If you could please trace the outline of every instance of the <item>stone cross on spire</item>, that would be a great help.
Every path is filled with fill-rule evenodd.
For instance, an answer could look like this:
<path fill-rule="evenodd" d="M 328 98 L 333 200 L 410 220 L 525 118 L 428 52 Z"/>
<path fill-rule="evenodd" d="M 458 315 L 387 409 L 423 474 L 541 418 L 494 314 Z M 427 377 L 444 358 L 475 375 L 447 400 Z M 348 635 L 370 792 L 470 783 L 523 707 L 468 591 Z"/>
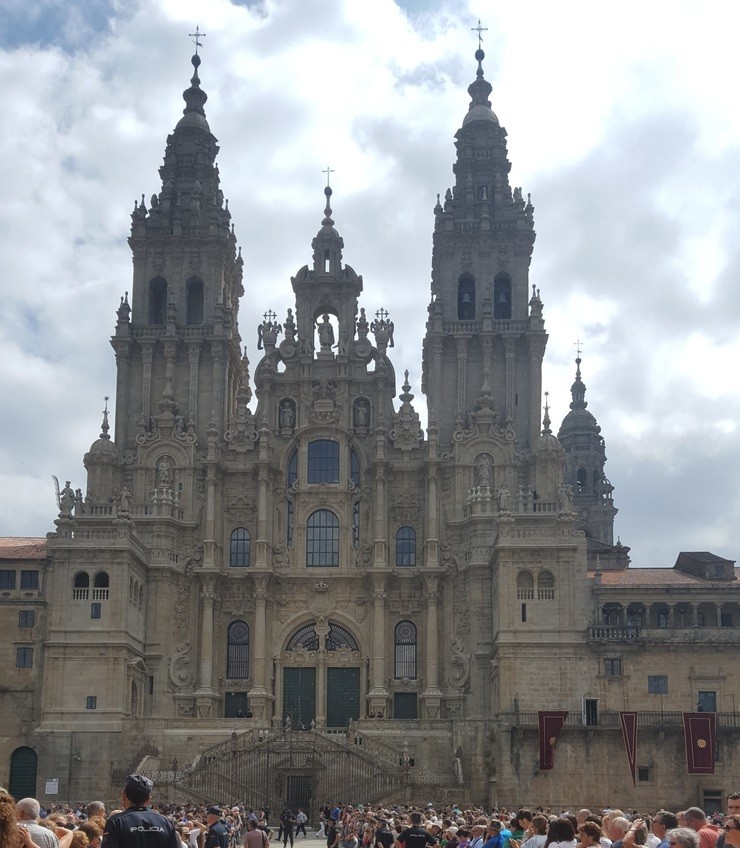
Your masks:
<path fill-rule="evenodd" d="M 321 172 L 327 175 L 327 187 L 330 186 L 330 173 L 334 173 L 335 169 L 331 169 L 327 164 L 327 167 Z"/>
<path fill-rule="evenodd" d="M 203 46 L 200 40 L 201 38 L 206 37 L 206 34 L 199 31 L 199 25 L 196 25 L 196 29 L 195 33 L 188 34 L 188 37 L 192 39 L 195 45 L 195 52 L 198 56 L 198 49 Z"/>
<path fill-rule="evenodd" d="M 488 27 L 482 27 L 480 19 L 479 17 L 477 27 L 471 28 L 471 31 L 476 31 L 478 34 L 479 46 L 479 50 L 482 46 L 482 31 L 488 31 Z"/>

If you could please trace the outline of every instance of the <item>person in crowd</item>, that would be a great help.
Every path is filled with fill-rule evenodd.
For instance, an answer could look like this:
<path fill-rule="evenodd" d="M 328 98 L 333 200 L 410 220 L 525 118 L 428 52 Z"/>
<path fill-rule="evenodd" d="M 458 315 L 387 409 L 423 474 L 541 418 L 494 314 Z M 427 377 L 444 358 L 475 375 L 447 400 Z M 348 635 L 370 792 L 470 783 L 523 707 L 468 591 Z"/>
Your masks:
<path fill-rule="evenodd" d="M 104 826 L 104 821 L 101 826 L 101 820 L 96 816 L 83 821 L 78 826 L 78 830 L 84 832 L 88 838 L 88 848 L 100 848 Z"/>
<path fill-rule="evenodd" d="M 699 837 L 693 829 L 686 827 L 680 827 L 669 830 L 666 834 L 667 841 L 670 848 L 699 848 Z"/>
<path fill-rule="evenodd" d="M 544 848 L 551 846 L 554 848 L 575 848 L 576 843 L 575 838 L 575 829 L 569 819 L 565 818 L 558 818 L 550 822 L 548 829 L 547 836 L 544 844 Z"/>
<path fill-rule="evenodd" d="M 229 841 L 227 828 L 222 821 L 223 810 L 218 806 L 210 806 L 206 812 L 206 823 L 208 827 L 205 836 L 204 848 L 229 848 Z"/>
<path fill-rule="evenodd" d="M 39 825 L 40 809 L 40 804 L 35 798 L 25 798 L 15 803 L 18 816 L 18 821 L 21 826 L 26 828 L 30 834 L 33 841 L 42 848 L 59 848 L 59 841 L 56 835 L 49 829 Z"/>
<path fill-rule="evenodd" d="M 685 826 L 697 832 L 699 837 L 700 848 L 715 848 L 716 843 L 720 834 L 720 828 L 708 821 L 706 814 L 701 808 L 695 807 L 689 807 L 684 813 Z"/>
<path fill-rule="evenodd" d="M 295 817 L 296 825 L 295 833 L 296 839 L 302 830 L 304 838 L 308 838 L 306 831 L 306 825 L 308 818 L 305 812 L 299 807 Z"/>
<path fill-rule="evenodd" d="M 134 774 L 127 777 L 121 794 L 124 810 L 108 818 L 103 835 L 103 848 L 179 848 L 178 840 L 173 823 L 170 819 L 148 808 L 153 788 L 152 781 L 144 775 Z"/>
<path fill-rule="evenodd" d="M 659 840 L 658 848 L 668 848 L 668 842 L 666 836 L 667 832 L 678 827 L 678 818 L 674 813 L 661 809 L 652 817 L 651 828 L 652 832 Z"/>
<path fill-rule="evenodd" d="M 415 811 L 410 814 L 410 826 L 402 830 L 395 841 L 396 848 L 424 848 L 428 845 L 437 845 L 437 839 L 428 832 L 422 825 L 423 818 L 421 812 Z"/>
<path fill-rule="evenodd" d="M 728 815 L 725 820 L 723 826 L 724 834 L 724 845 L 728 848 L 740 848 L 740 813 Z"/>
<path fill-rule="evenodd" d="M 244 840 L 244 848 L 268 848 L 269 844 L 269 838 L 264 830 L 258 827 L 258 822 L 251 818 L 247 821 L 247 831 Z"/>
<path fill-rule="evenodd" d="M 578 828 L 577 835 L 579 848 L 599 848 L 602 833 L 600 827 L 596 823 L 584 821 Z"/>

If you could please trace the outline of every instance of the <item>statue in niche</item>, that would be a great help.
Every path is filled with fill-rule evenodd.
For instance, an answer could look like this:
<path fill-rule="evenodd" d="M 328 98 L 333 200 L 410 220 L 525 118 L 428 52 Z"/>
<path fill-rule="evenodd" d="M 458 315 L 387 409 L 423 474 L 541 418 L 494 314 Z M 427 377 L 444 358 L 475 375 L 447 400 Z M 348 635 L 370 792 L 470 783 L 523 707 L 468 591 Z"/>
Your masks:
<path fill-rule="evenodd" d="M 284 399 L 280 404 L 279 415 L 279 422 L 281 429 L 286 429 L 293 430 L 295 423 L 295 412 L 292 401 L 288 399 Z"/>
<path fill-rule="evenodd" d="M 322 350 L 330 350 L 335 344 L 334 330 L 329 321 L 329 316 L 325 313 L 322 317 L 322 322 L 318 324 L 318 332 L 320 345 Z"/>
<path fill-rule="evenodd" d="M 354 426 L 357 428 L 367 428 L 369 423 L 369 410 L 367 401 L 363 399 L 359 399 L 355 401 L 354 408 Z"/>
<path fill-rule="evenodd" d="M 510 491 L 505 487 L 503 487 L 497 491 L 497 498 L 499 511 L 504 512 L 509 511 L 510 505 Z"/>
<path fill-rule="evenodd" d="M 481 454 L 478 458 L 477 466 L 478 478 L 478 486 L 491 486 L 491 465 L 489 457 L 485 454 Z"/>
<path fill-rule="evenodd" d="M 172 467 L 168 458 L 164 456 L 159 462 L 157 468 L 157 485 L 161 487 L 170 487 L 172 483 Z"/>

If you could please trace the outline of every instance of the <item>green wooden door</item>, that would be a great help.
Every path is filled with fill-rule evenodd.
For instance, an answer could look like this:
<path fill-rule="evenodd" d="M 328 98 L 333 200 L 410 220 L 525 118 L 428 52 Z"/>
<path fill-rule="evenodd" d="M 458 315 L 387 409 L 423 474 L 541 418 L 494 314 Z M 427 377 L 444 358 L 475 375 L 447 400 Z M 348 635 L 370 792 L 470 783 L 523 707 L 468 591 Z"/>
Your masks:
<path fill-rule="evenodd" d="M 360 668 L 327 668 L 327 727 L 346 727 L 351 719 L 360 719 Z"/>
<path fill-rule="evenodd" d="M 22 747 L 15 750 L 11 756 L 10 775 L 8 787 L 11 794 L 17 799 L 32 797 L 36 798 L 37 764 L 38 759 L 36 753 L 31 747 Z"/>
<path fill-rule="evenodd" d="M 283 674 L 283 719 L 290 717 L 291 725 L 294 730 L 309 729 L 316 714 L 316 668 L 285 667 Z"/>

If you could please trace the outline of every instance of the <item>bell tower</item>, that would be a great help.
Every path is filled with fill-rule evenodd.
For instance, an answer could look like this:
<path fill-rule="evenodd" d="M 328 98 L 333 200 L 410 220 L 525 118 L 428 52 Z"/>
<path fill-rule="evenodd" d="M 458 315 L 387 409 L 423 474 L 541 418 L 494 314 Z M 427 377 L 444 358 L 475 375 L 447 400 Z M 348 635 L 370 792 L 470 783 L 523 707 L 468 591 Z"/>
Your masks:
<path fill-rule="evenodd" d="M 190 433 L 203 443 L 210 425 L 222 431 L 234 406 L 243 368 L 237 324 L 238 300 L 243 293 L 241 256 L 237 254 L 231 216 L 220 185 L 218 167 L 215 162 L 219 148 L 207 122 L 204 107 L 208 95 L 201 89 L 198 69 L 202 61 L 197 53 L 191 58 L 194 69 L 190 87 L 183 92 L 185 103 L 182 117 L 167 140 L 164 161 L 160 168 L 161 190 L 151 196 L 148 208 L 143 197 L 134 206 L 130 239 L 134 271 L 131 303 L 127 294 L 121 300 L 115 334 L 111 341 L 117 357 L 115 443 L 124 449 L 143 433 L 150 434 L 157 426 L 157 415 L 174 414 L 178 431 Z"/>
<path fill-rule="evenodd" d="M 541 397 L 541 366 L 547 339 L 538 291 L 529 288 L 529 267 L 535 238 L 532 203 L 523 199 L 521 188 L 512 189 L 509 183 L 510 162 L 507 157 L 506 133 L 492 109 L 489 97 L 492 87 L 483 74 L 484 51 L 477 49 L 475 56 L 478 63 L 476 78 L 468 89 L 472 101 L 456 137 L 457 160 L 453 167 L 455 184 L 436 205 L 433 245 L 431 297 L 423 352 L 423 389 L 428 398 L 430 420 L 438 424 L 440 443 L 449 443 L 455 427 L 482 406 L 493 410 L 502 425 L 513 425 L 520 447 L 531 450 L 539 437 Z"/>

